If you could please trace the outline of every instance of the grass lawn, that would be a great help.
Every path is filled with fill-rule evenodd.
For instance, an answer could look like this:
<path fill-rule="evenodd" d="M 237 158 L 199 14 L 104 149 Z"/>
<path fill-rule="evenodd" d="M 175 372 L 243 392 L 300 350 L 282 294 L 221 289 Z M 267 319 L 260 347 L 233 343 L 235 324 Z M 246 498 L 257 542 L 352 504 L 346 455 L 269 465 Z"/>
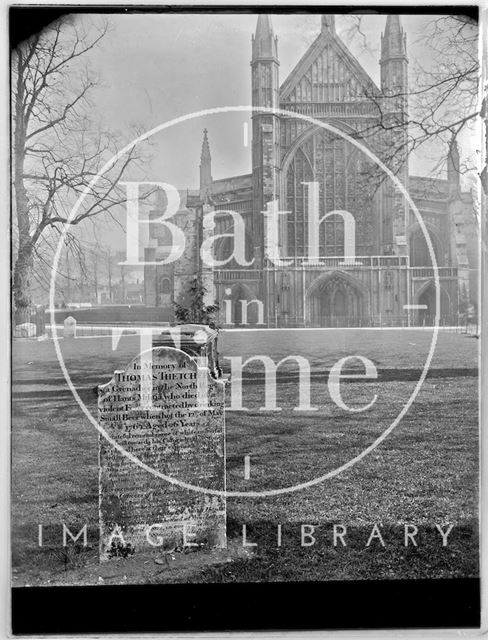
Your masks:
<path fill-rule="evenodd" d="M 73 398 L 64 380 L 51 342 L 14 342 L 13 361 L 13 422 L 12 529 L 14 582 L 20 584 L 127 582 L 292 580 L 472 576 L 478 573 L 477 525 L 478 449 L 478 382 L 471 372 L 476 367 L 478 341 L 463 335 L 441 332 L 432 367 L 443 375 L 427 379 L 411 409 L 390 436 L 380 446 L 354 467 L 309 489 L 274 497 L 228 499 L 228 549 L 152 556 L 138 555 L 99 566 L 97 557 L 98 487 L 97 434 Z M 263 491 L 295 484 L 320 476 L 355 456 L 389 425 L 412 391 L 416 381 L 399 376 L 366 384 L 350 383 L 344 386 L 344 400 L 365 403 L 375 394 L 379 397 L 370 412 L 345 415 L 334 406 L 327 393 L 326 377 L 316 376 L 311 384 L 312 403 L 320 408 L 312 414 L 292 411 L 298 397 L 296 379 L 278 383 L 279 413 L 262 412 L 263 390 L 260 383 L 244 384 L 244 404 L 250 412 L 227 412 L 227 489 Z M 293 352 L 307 357 L 318 374 L 345 355 L 360 354 L 371 358 L 380 369 L 421 369 L 432 333 L 426 330 L 320 331 L 312 332 L 225 332 L 220 339 L 220 354 L 248 357 L 259 352 L 278 359 Z M 94 386 L 109 379 L 114 368 L 122 368 L 138 351 L 134 337 L 126 337 L 114 353 L 107 338 L 80 339 L 62 344 L 67 366 L 84 401 L 96 412 Z M 64 521 L 74 533 L 88 522 L 89 547 L 72 544 L 62 549 L 61 526 Z M 404 522 L 418 526 L 418 547 L 404 547 Z M 347 546 L 332 546 L 332 528 L 335 523 L 347 526 Z M 301 525 L 314 525 L 316 543 L 308 547 L 301 547 Z M 454 525 L 446 548 L 434 525 Z M 386 546 L 376 539 L 366 547 L 374 523 L 379 525 Z M 251 478 L 245 481 L 242 462 L 247 454 L 251 460 Z M 242 526 L 247 526 L 247 538 L 258 546 L 242 547 Z M 38 547 L 38 524 L 44 524 L 44 547 Z M 277 549 L 277 525 L 282 526 L 282 546 Z"/>

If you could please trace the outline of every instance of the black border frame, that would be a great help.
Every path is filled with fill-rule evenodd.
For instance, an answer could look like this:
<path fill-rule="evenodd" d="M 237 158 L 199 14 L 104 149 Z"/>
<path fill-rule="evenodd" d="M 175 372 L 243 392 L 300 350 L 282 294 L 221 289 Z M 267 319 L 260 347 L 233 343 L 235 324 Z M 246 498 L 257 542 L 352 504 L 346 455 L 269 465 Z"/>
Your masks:
<path fill-rule="evenodd" d="M 294 583 L 186 584 L 74 587 L 25 587 L 12 589 L 12 629 L 14 634 L 131 633 L 284 630 L 319 630 L 473 628 L 480 628 L 480 579 L 469 579 L 349 581 Z"/>
<path fill-rule="evenodd" d="M 59 587 L 16 587 L 11 589 L 11 629 L 15 635 L 93 633 L 131 633 L 284 630 L 428 629 L 468 628 L 480 629 L 481 619 L 480 578 L 452 578 L 448 579 L 344 581 L 289 583 L 190 584 L 75 586 Z M 477 5 L 426 6 L 398 5 L 343 6 L 271 5 L 118 5 L 46 5 L 10 5 L 9 10 L 9 41 L 11 50 L 24 40 L 66 14 L 75 13 L 297 13 L 337 13 L 371 13 L 462 14 L 478 20 L 479 10 Z"/>
<path fill-rule="evenodd" d="M 405 14 L 409 13 L 422 14 L 450 14 L 467 15 L 478 22 L 479 18 L 479 8 L 477 4 L 436 6 L 430 5 L 370 5 L 366 6 L 356 5 L 316 5 L 298 4 L 281 6 L 264 4 L 246 5 L 231 4 L 227 5 L 198 4 L 188 5 L 167 4 L 163 5 L 126 4 L 112 5 L 86 5 L 68 4 L 46 5 L 10 5 L 9 10 L 9 40 L 11 49 L 15 48 L 22 41 L 41 30 L 49 24 L 67 14 L 80 13 L 100 13 L 104 14 L 123 13 L 192 13 L 257 14 L 261 13 L 280 14 L 322 14 L 326 8 L 328 13 L 343 14 L 369 14 L 376 13 L 385 15 L 389 13 Z"/>

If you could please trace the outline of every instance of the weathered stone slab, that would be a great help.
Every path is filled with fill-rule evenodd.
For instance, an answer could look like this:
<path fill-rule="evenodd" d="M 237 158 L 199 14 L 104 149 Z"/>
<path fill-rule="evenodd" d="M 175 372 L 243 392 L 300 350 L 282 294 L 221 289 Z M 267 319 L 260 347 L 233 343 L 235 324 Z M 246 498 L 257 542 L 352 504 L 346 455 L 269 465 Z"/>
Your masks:
<path fill-rule="evenodd" d="M 151 469 L 171 478 L 170 482 L 143 468 L 120 451 L 103 436 L 99 435 L 100 493 L 100 560 L 132 552 L 171 548 L 186 544 L 226 546 L 226 496 L 210 494 L 208 490 L 225 491 L 225 453 L 224 382 L 211 376 L 208 368 L 197 368 L 197 361 L 185 352 L 170 347 L 157 347 L 134 359 L 124 371 L 116 371 L 112 380 L 99 388 L 99 423 L 109 436 L 126 452 Z M 200 491 L 189 489 L 178 483 L 200 487 Z"/>
<path fill-rule="evenodd" d="M 26 322 L 16 326 L 14 332 L 14 337 L 36 337 L 36 326 L 34 323 Z"/>
<path fill-rule="evenodd" d="M 64 321 L 64 328 L 63 335 L 65 339 L 76 338 L 76 327 L 77 323 L 75 318 L 69 315 Z"/>

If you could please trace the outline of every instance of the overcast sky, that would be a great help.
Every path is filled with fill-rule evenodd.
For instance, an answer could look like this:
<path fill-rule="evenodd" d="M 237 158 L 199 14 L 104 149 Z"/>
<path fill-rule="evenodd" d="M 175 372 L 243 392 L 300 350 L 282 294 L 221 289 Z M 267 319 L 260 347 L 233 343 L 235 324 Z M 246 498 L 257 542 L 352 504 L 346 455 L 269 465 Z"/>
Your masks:
<path fill-rule="evenodd" d="M 124 141 L 129 142 L 131 125 L 146 130 L 179 116 L 207 108 L 250 104 L 250 76 L 251 36 L 255 29 L 257 16 L 252 14 L 213 14 L 155 14 L 109 15 L 110 32 L 92 55 L 91 64 L 105 84 L 95 95 L 95 107 L 108 125 L 119 130 Z M 244 145 L 243 126 L 247 114 L 235 113 L 191 120 L 155 137 L 152 151 L 154 158 L 148 170 L 149 178 L 169 182 L 180 188 L 197 187 L 199 158 L 203 128 L 208 127 L 212 156 L 212 172 L 215 179 L 250 171 L 250 148 Z M 320 15 L 316 14 L 272 15 L 274 31 L 277 36 L 280 62 L 280 83 L 282 83 L 320 31 Z M 348 17 L 336 16 L 337 30 L 375 82 L 379 83 L 380 35 L 386 20 L 386 15 L 368 15 L 363 17 L 362 28 L 365 39 L 356 33 L 353 39 L 347 37 Z M 410 72 L 414 71 L 417 59 L 425 57 L 425 51 L 416 44 L 431 16 L 406 15 L 401 18 L 408 37 Z M 415 159 L 415 173 L 429 171 L 429 160 L 424 157 Z M 100 18 L 83 16 L 82 20 L 87 22 Z"/>
<path fill-rule="evenodd" d="M 251 36 L 255 31 L 257 16 L 252 14 L 212 14 L 111 14 L 107 15 L 79 14 L 77 18 L 87 29 L 108 20 L 109 32 L 83 62 L 87 62 L 101 82 L 92 95 L 93 118 L 118 131 L 119 149 L 133 140 L 135 127 L 144 132 L 170 120 L 194 112 L 217 107 L 251 105 Z M 198 188 L 199 162 L 203 128 L 208 128 L 212 159 L 212 174 L 215 179 L 251 172 L 251 139 L 244 139 L 244 122 L 250 123 L 250 113 L 227 113 L 193 119 L 157 134 L 151 139 L 150 158 L 144 165 L 140 179 L 168 182 L 180 189 Z M 304 13 L 295 15 L 277 14 L 272 16 L 274 31 L 278 38 L 281 85 L 320 31 L 321 15 Z M 372 79 L 379 85 L 380 36 L 385 27 L 386 15 L 363 15 L 360 34 L 350 31 L 351 19 L 340 15 L 336 17 L 336 30 Z M 431 54 L 418 44 L 432 16 L 405 15 L 400 17 L 407 36 L 410 82 L 414 79 L 418 60 L 428 66 Z M 88 241 L 98 238 L 118 249 L 125 248 L 125 233 L 110 220 L 100 217 L 86 225 L 81 225 L 76 231 Z M 410 158 L 410 174 L 427 175 L 431 167 L 448 150 L 437 147 Z M 478 138 L 463 136 L 461 156 L 474 155 Z M 121 224 L 125 228 L 125 210 L 120 210 Z"/>

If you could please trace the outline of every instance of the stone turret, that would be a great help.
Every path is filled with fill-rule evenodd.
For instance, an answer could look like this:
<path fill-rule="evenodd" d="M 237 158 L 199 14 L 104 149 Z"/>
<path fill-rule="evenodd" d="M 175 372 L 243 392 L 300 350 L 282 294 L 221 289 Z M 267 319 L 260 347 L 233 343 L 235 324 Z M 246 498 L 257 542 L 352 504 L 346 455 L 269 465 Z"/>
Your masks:
<path fill-rule="evenodd" d="M 385 101 L 386 111 L 406 117 L 408 104 L 407 96 L 408 90 L 408 64 L 406 35 L 401 25 L 400 15 L 387 15 L 385 30 L 381 37 L 381 55 L 380 59 L 381 77 L 381 88 L 384 96 L 392 96 L 391 100 Z"/>
<path fill-rule="evenodd" d="M 321 29 L 322 33 L 329 34 L 335 34 L 335 14 L 323 14 L 321 21 Z"/>
<path fill-rule="evenodd" d="M 264 59 L 273 58 L 278 60 L 277 45 L 277 39 L 274 35 L 270 16 L 266 14 L 259 14 L 255 34 L 252 39 L 252 58 L 253 62 L 259 59 Z"/>
<path fill-rule="evenodd" d="M 447 162 L 447 177 L 448 183 L 449 199 L 452 200 L 459 196 L 460 192 L 460 157 L 459 150 L 456 138 L 453 136 L 449 146 Z"/>
<path fill-rule="evenodd" d="M 252 158 L 253 180 L 253 205 L 254 217 L 252 223 L 252 229 L 255 263 L 255 268 L 262 264 L 264 253 L 263 239 L 264 235 L 263 224 L 263 212 L 266 208 L 266 203 L 277 198 L 279 191 L 280 151 L 280 122 L 278 116 L 268 111 L 259 112 L 260 106 L 269 109 L 279 108 L 279 67 L 277 39 L 274 35 L 270 15 L 260 14 L 257 21 L 256 32 L 252 39 L 252 58 L 251 62 L 252 78 L 252 104 L 256 109 L 252 114 Z"/>
<path fill-rule="evenodd" d="M 385 128 L 384 139 L 385 148 L 383 160 L 408 190 L 408 64 L 406 35 L 401 24 L 400 15 L 387 15 L 385 30 L 381 35 L 381 55 L 380 59 L 381 79 L 381 124 Z M 392 216 L 387 226 L 391 231 L 391 239 L 394 252 L 401 255 L 406 253 L 406 230 L 409 226 L 408 207 L 405 199 L 390 181 L 385 187 L 386 207 L 387 215 Z"/>
<path fill-rule="evenodd" d="M 211 157 L 207 129 L 204 128 L 200 162 L 200 196 L 203 201 L 207 201 L 211 195 L 212 189 L 211 161 Z"/>

